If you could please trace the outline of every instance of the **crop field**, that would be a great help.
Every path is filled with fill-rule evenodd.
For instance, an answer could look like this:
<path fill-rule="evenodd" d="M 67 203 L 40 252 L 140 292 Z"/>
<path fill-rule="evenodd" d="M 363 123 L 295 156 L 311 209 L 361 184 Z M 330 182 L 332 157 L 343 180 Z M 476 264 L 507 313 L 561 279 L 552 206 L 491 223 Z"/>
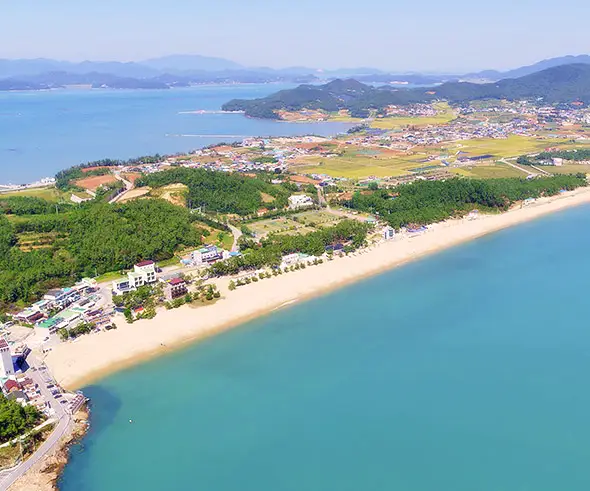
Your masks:
<path fill-rule="evenodd" d="M 434 116 L 419 116 L 415 117 L 393 116 L 375 119 L 371 124 L 371 127 L 381 129 L 393 129 L 411 126 L 416 126 L 439 125 L 446 124 L 455 119 L 456 119 L 456 114 L 447 103 L 440 103 L 433 106 L 440 112 Z"/>
<path fill-rule="evenodd" d="M 448 168 L 451 172 L 460 176 L 483 179 L 498 178 L 513 178 L 511 177 L 521 178 L 526 177 L 526 174 L 506 164 L 498 162 L 493 164 L 479 164 L 471 166 Z"/>
<path fill-rule="evenodd" d="M 461 141 L 447 147 L 455 151 L 461 151 L 473 156 L 485 154 L 490 154 L 498 158 L 505 158 L 516 157 L 525 154 L 538 152 L 543 150 L 548 147 L 552 147 L 566 142 L 565 140 L 555 139 L 548 140 L 515 135 L 512 135 L 505 139 L 477 139 Z"/>
<path fill-rule="evenodd" d="M 563 174 L 590 173 L 590 164 L 567 164 L 560 166 L 546 166 L 538 167 L 550 173 L 555 174 Z"/>

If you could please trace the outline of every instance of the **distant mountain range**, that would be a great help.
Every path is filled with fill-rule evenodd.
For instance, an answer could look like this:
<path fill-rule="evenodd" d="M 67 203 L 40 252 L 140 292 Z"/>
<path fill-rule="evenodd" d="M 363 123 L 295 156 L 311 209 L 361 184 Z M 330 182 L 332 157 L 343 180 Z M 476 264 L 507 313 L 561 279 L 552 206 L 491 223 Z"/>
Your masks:
<path fill-rule="evenodd" d="M 575 64 L 590 64 L 590 55 L 579 55 L 577 56 L 569 55 L 567 56 L 547 59 L 534 64 L 503 72 L 492 70 L 488 70 L 476 73 L 468 74 L 460 77 L 464 79 L 483 79 L 491 81 L 495 81 L 503 79 L 514 78 L 518 78 L 551 68 L 564 65 Z"/>
<path fill-rule="evenodd" d="M 327 70 L 305 67 L 291 67 L 279 69 L 264 67 L 247 67 L 228 59 L 196 55 L 172 55 L 135 62 L 94 61 L 72 62 L 47 59 L 0 59 L 0 90 L 36 90 L 61 87 L 71 85 L 88 85 L 94 87 L 123 88 L 165 88 L 207 83 L 258 83 L 275 82 L 308 83 L 351 77 L 366 83 L 428 85 L 441 84 L 447 82 L 468 81 L 481 83 L 525 76 L 545 69 L 568 64 L 590 64 L 590 55 L 568 56 L 546 60 L 535 64 L 504 72 L 491 70 L 461 75 L 444 75 L 412 73 L 391 73 L 369 67 L 345 68 L 337 70 Z"/>
<path fill-rule="evenodd" d="M 515 79 L 505 79 L 498 82 L 483 84 L 464 82 L 448 82 L 435 87 L 406 89 L 396 89 L 390 86 L 378 87 L 367 85 L 353 79 L 333 81 L 323 85 L 301 85 L 294 89 L 281 91 L 263 98 L 251 100 L 233 100 L 223 105 L 221 109 L 229 111 L 244 111 L 247 116 L 261 118 L 278 119 L 277 110 L 287 110 L 318 109 L 333 112 L 344 109 L 349 110 L 352 116 L 367 117 L 372 109 L 380 110 L 389 105 L 397 105 L 444 100 L 453 103 L 458 103 L 484 99 L 496 99 L 519 100 L 524 99 L 541 100 L 547 103 L 564 103 L 578 101 L 590 104 L 590 65 L 579 63 L 554 67 Z"/>

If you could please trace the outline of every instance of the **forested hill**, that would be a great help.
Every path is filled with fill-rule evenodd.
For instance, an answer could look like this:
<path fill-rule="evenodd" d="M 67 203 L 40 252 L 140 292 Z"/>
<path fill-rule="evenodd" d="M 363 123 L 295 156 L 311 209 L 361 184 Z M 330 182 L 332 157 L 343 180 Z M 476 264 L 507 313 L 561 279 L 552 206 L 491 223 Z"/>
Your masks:
<path fill-rule="evenodd" d="M 516 79 L 507 79 L 488 84 L 479 84 L 464 82 L 449 82 L 436 87 L 405 89 L 398 89 L 390 87 L 373 87 L 354 80 L 336 80 L 323 85 L 302 85 L 294 89 L 281 91 L 264 98 L 249 100 L 233 100 L 223 105 L 223 110 L 234 111 L 243 111 L 251 117 L 278 119 L 277 110 L 321 109 L 330 112 L 348 108 L 352 116 L 366 117 L 370 109 L 379 109 L 391 104 L 400 105 L 438 100 L 444 100 L 454 103 L 466 102 L 483 99 L 541 99 L 547 103 L 554 103 L 579 101 L 590 104 L 590 64 L 570 64 L 551 68 Z"/>

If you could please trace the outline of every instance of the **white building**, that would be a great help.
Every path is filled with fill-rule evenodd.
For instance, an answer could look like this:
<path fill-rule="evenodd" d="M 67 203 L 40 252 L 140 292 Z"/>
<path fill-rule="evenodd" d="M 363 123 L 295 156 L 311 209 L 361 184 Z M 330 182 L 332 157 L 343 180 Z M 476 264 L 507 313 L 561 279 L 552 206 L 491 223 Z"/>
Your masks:
<path fill-rule="evenodd" d="M 314 204 L 313 199 L 303 193 L 302 195 L 293 195 L 288 198 L 289 206 L 290 209 L 298 209 L 313 206 Z"/>
<path fill-rule="evenodd" d="M 195 264 L 210 263 L 224 258 L 224 251 L 220 249 L 217 246 L 213 245 L 211 246 L 207 246 L 200 249 L 196 250 L 191 253 L 191 261 Z"/>
<path fill-rule="evenodd" d="M 383 238 L 386 240 L 390 240 L 394 238 L 395 236 L 395 229 L 392 227 L 388 226 L 383 229 Z"/>
<path fill-rule="evenodd" d="M 155 265 L 154 261 L 147 260 L 136 264 L 134 267 L 134 271 L 128 273 L 127 278 L 112 282 L 113 289 L 113 293 L 117 295 L 121 295 L 130 291 L 133 291 L 142 286 L 149 284 L 155 283 L 157 279 Z"/>
<path fill-rule="evenodd" d="M 9 346 L 5 338 L 1 336 L 0 341 L 0 377 L 6 378 L 15 374 L 13 361 Z"/>

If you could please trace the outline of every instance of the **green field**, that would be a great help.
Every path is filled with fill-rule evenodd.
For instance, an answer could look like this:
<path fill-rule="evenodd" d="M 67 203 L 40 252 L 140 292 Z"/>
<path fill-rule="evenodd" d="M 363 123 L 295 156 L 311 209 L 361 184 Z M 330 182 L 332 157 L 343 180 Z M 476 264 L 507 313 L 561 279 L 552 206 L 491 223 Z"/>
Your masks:
<path fill-rule="evenodd" d="M 69 201 L 70 197 L 69 193 L 64 193 L 60 191 L 55 187 L 51 186 L 52 187 L 35 188 L 23 190 L 15 191 L 7 191 L 9 192 L 0 191 L 0 197 L 24 196 L 28 196 L 41 198 L 50 201 L 58 202 L 62 200 Z"/>

